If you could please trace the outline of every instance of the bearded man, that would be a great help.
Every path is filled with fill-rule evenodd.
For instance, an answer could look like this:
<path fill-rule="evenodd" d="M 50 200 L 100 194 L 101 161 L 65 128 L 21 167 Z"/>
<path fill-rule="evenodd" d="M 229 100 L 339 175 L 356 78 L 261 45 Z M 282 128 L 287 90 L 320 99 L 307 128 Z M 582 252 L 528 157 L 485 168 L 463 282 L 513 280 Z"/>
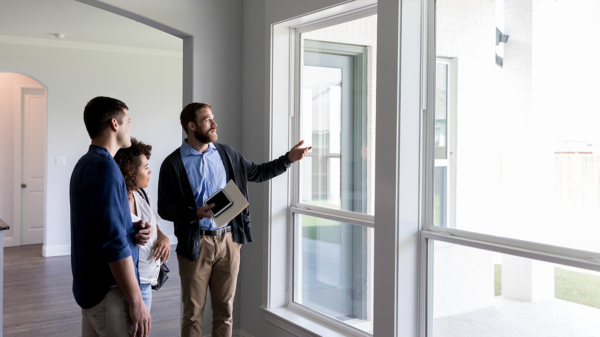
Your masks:
<path fill-rule="evenodd" d="M 225 186 L 229 180 L 233 180 L 247 200 L 247 181 L 264 182 L 283 173 L 295 162 L 302 159 L 311 148 L 301 148 L 303 141 L 292 148 L 289 152 L 275 160 L 258 165 L 246 159 L 233 147 L 223 144 L 217 143 L 217 125 L 211 110 L 212 106 L 204 103 L 191 103 L 184 108 L 180 116 L 181 125 L 187 135 L 181 146 L 166 158 L 161 166 L 159 177 L 158 212 L 162 218 L 174 222 L 175 234 L 178 240 L 176 249 L 181 280 L 183 311 L 181 323 L 181 336 L 203 336 L 202 321 L 208 287 L 210 289 L 213 314 L 211 337 L 232 336 L 232 317 L 234 296 L 239 268 L 241 246 L 252 241 L 249 209 L 247 208 L 225 226 L 218 229 L 208 210 L 215 205 L 203 206 L 206 199 Z"/>

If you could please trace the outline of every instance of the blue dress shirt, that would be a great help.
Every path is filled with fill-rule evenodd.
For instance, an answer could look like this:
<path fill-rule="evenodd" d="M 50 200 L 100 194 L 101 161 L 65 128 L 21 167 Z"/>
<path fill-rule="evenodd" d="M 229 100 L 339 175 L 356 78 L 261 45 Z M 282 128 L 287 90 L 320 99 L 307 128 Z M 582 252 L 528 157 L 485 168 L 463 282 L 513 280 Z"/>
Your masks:
<path fill-rule="evenodd" d="M 220 189 L 226 187 L 226 172 L 220 155 L 213 143 L 209 143 L 208 148 L 204 153 L 197 151 L 190 146 L 185 138 L 180 149 L 181 156 L 193 193 L 197 207 L 203 207 L 204 201 Z M 199 220 L 199 226 L 201 230 L 214 230 L 218 228 L 212 219 L 203 218 Z"/>
<path fill-rule="evenodd" d="M 111 286 L 117 284 L 109 267 L 108 263 L 117 261 L 132 256 L 136 274 L 139 284 L 139 276 L 137 267 L 138 255 L 138 248 L 133 239 L 135 234 L 131 218 L 126 186 L 123 176 L 116 163 L 106 148 L 97 146 L 91 144 L 88 151 L 77 163 L 72 174 L 70 184 L 71 246 L 71 259 L 73 278 L 73 291 L 76 302 L 84 309 L 89 309 L 97 305 L 105 296 Z"/>

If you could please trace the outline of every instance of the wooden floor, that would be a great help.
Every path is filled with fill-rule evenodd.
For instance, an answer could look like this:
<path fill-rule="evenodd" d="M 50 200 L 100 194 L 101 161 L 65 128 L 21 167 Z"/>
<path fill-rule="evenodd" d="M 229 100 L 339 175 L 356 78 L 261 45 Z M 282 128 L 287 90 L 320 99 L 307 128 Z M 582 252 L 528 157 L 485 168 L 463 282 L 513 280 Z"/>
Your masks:
<path fill-rule="evenodd" d="M 41 254 L 43 245 L 28 245 L 17 247 L 4 248 L 4 337 L 11 337 L 54 337 L 81 336 L 81 310 L 75 301 L 72 292 L 71 256 L 43 258 Z M 169 279 L 161 289 L 153 292 L 152 314 L 152 327 L 150 336 L 178 336 L 179 326 L 180 281 L 176 254 L 172 245 L 171 257 L 169 261 Z"/>

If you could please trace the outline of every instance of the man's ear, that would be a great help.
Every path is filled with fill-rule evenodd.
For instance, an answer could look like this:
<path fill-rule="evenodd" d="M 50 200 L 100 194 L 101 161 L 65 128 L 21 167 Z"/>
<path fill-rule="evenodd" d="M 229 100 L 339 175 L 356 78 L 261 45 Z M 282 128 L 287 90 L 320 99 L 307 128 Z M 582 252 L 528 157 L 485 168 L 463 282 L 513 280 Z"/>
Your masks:
<path fill-rule="evenodd" d="M 118 122 L 115 117 L 110 120 L 110 129 L 115 132 L 119 131 L 118 130 L 119 123 Z"/>
<path fill-rule="evenodd" d="M 192 121 L 188 122 L 188 130 L 191 131 L 195 132 L 196 125 L 192 122 L 190 122 Z"/>

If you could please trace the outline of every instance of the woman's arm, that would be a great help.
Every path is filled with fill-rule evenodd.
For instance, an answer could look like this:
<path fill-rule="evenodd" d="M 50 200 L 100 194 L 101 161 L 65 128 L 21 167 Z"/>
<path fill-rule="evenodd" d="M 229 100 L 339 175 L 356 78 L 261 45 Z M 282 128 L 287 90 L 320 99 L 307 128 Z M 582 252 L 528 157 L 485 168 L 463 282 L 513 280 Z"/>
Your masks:
<path fill-rule="evenodd" d="M 170 239 L 165 235 L 160 230 L 157 223 L 157 239 L 155 245 L 152 250 L 155 258 L 155 260 L 161 259 L 162 262 L 167 262 L 170 256 Z"/>

